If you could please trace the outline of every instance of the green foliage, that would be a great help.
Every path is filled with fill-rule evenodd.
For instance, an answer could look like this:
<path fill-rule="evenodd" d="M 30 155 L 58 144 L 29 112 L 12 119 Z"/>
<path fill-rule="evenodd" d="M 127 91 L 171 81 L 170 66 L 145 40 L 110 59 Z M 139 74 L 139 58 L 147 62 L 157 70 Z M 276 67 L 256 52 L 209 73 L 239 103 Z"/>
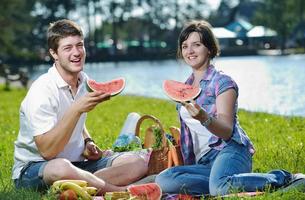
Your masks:
<path fill-rule="evenodd" d="M 116 140 L 113 146 L 112 145 L 112 150 L 115 152 L 120 152 L 133 151 L 142 149 L 142 145 L 141 140 L 139 137 L 132 135 L 120 135 Z"/>
<path fill-rule="evenodd" d="M 305 140 L 305 118 L 299 117 L 289 117 L 273 115 L 264 113 L 250 112 L 242 110 L 239 113 L 240 123 L 251 138 L 256 148 L 256 152 L 253 159 L 254 166 L 253 168 L 255 172 L 266 172 L 272 169 L 284 168 L 289 171 L 296 172 L 304 172 L 305 160 L 304 142 Z M 129 112 L 137 112 L 141 114 L 150 114 L 156 116 L 162 123 L 167 131 L 170 125 L 179 126 L 174 103 L 165 100 L 155 99 L 133 96 L 122 96 L 113 97 L 110 101 L 105 102 L 98 106 L 92 112 L 88 113 L 87 127 L 97 144 L 103 149 L 109 149 L 117 137 Z M 4 86 L 0 86 L 0 154 L 1 158 L 0 167 L 0 199 L 6 200 L 13 199 L 55 199 L 47 195 L 30 191 L 20 190 L 15 190 L 11 178 L 11 172 L 13 164 L 13 160 L 14 142 L 18 134 L 19 124 L 19 107 L 22 100 L 26 94 L 26 90 L 13 88 L 9 91 L 3 91 Z M 304 199 L 304 194 L 295 190 L 285 193 L 275 192 L 252 198 L 250 199 L 271 199 Z M 239 199 L 236 196 L 228 199 Z"/>
<path fill-rule="evenodd" d="M 286 47 L 284 45 L 288 36 L 293 33 L 294 29 L 293 28 L 300 22 L 305 19 L 305 5 L 304 1 L 300 0 L 266 0 L 261 2 L 262 4 L 261 8 L 258 11 L 254 19 L 254 23 L 263 25 L 271 28 L 277 31 L 282 40 L 282 49 Z"/>
<path fill-rule="evenodd" d="M 154 135 L 155 141 L 152 147 L 154 149 L 160 149 L 162 146 L 162 131 L 160 127 L 158 126 L 153 126 L 152 129 Z"/>
<path fill-rule="evenodd" d="M 31 45 L 29 39 L 31 33 L 31 29 L 32 17 L 29 12 L 32 10 L 33 2 L 32 0 L 25 1 L 21 0 L 1 0 L 0 15 L 0 47 L 1 45 L 0 52 L 0 60 L 6 60 L 10 59 L 12 55 L 17 58 L 28 56 L 32 54 L 30 50 Z"/>

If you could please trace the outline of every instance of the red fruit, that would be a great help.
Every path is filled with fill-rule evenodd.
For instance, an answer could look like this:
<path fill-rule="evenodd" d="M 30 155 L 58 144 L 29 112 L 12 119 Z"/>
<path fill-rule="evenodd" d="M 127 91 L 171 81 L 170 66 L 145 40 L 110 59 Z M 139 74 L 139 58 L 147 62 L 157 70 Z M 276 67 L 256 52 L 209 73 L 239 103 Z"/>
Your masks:
<path fill-rule="evenodd" d="M 127 189 L 131 195 L 137 197 L 137 199 L 142 200 L 160 200 L 162 195 L 162 191 L 160 187 L 155 183 L 146 183 L 148 184 L 132 185 L 127 188 Z"/>
<path fill-rule="evenodd" d="M 116 78 L 118 79 L 114 79 L 108 82 L 96 82 L 95 80 L 91 79 L 87 80 L 86 84 L 88 92 L 95 91 L 103 91 L 103 92 L 111 94 L 111 96 L 113 96 L 119 94 L 124 89 L 125 85 L 125 79 L 123 78 Z"/>
<path fill-rule="evenodd" d="M 60 194 L 59 199 L 60 200 L 78 200 L 78 197 L 75 191 L 71 189 L 69 189 L 64 191 Z"/>
<path fill-rule="evenodd" d="M 200 94 L 201 90 L 201 88 L 192 86 L 184 83 L 172 80 L 165 80 L 163 84 L 163 89 L 168 97 L 169 97 L 175 101 L 180 102 L 184 102 L 189 101 L 195 98 Z"/>

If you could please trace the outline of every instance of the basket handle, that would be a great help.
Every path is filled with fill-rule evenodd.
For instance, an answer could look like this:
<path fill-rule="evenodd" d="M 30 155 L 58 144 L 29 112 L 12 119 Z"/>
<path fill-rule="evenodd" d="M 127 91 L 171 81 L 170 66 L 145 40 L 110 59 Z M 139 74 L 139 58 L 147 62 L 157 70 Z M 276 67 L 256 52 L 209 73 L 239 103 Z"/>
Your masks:
<path fill-rule="evenodd" d="M 166 147 L 167 145 L 167 143 L 164 129 L 159 119 L 151 115 L 145 114 L 147 115 L 142 115 L 138 121 L 136 125 L 135 136 L 138 136 L 139 138 L 140 132 L 140 127 L 143 121 L 147 119 L 149 119 L 153 121 L 160 127 L 162 134 L 162 147 Z"/>

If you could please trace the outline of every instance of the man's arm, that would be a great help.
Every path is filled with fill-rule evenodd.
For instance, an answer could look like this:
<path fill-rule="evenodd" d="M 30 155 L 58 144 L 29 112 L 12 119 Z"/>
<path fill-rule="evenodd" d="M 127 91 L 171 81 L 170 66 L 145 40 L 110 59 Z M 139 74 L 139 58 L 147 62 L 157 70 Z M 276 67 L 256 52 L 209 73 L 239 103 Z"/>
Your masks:
<path fill-rule="evenodd" d="M 86 139 L 87 138 L 91 138 L 91 137 L 85 125 L 84 127 L 83 134 L 83 138 Z"/>
<path fill-rule="evenodd" d="M 103 151 L 96 145 L 94 141 L 91 137 L 85 125 L 83 132 L 83 134 L 85 145 L 85 149 L 83 153 L 83 156 L 87 158 L 89 160 L 96 160 L 102 157 L 105 151 Z"/>
<path fill-rule="evenodd" d="M 82 97 L 73 103 L 69 109 L 66 112 L 61 120 L 49 131 L 41 135 L 35 136 L 35 142 L 40 153 L 46 160 L 52 159 L 59 153 L 63 150 L 65 146 L 68 142 L 79 119 L 82 113 L 91 111 L 98 104 L 109 99 L 111 95 L 100 92 L 91 92 Z"/>

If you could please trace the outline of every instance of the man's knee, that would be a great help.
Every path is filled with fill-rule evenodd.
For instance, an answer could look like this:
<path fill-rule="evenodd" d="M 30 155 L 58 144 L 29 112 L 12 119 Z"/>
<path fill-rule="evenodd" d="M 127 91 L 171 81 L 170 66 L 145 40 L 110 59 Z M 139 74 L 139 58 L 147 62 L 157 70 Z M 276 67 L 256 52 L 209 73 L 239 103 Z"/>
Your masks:
<path fill-rule="evenodd" d="M 51 183 L 57 180 L 69 178 L 73 176 L 73 167 L 74 167 L 69 160 L 61 158 L 59 158 L 49 161 L 45 167 L 43 174 L 44 179 L 47 183 Z"/>
<path fill-rule="evenodd" d="M 124 154 L 120 156 L 113 160 L 113 162 L 111 166 L 117 166 L 125 164 L 133 164 L 137 165 L 142 168 L 143 167 L 146 165 L 147 165 L 144 159 L 138 155 L 133 153 L 127 153 L 125 154 Z"/>
<path fill-rule="evenodd" d="M 135 155 L 132 156 L 131 156 L 127 159 L 130 159 L 130 162 L 133 163 L 133 167 L 134 165 L 137 170 L 139 175 L 139 177 L 140 177 L 144 176 L 147 172 L 148 170 L 148 166 L 144 159 L 139 156 Z"/>
<path fill-rule="evenodd" d="M 122 155 L 115 159 L 112 164 L 111 166 L 117 166 L 124 165 L 130 167 L 128 168 L 132 168 L 129 170 L 134 170 L 134 171 L 134 173 L 129 173 L 132 179 L 136 178 L 134 176 L 137 178 L 140 178 L 147 174 L 148 168 L 148 166 L 144 159 L 139 156 L 135 154 L 127 153 L 126 155 Z M 135 170 L 133 169 L 137 169 Z"/>

